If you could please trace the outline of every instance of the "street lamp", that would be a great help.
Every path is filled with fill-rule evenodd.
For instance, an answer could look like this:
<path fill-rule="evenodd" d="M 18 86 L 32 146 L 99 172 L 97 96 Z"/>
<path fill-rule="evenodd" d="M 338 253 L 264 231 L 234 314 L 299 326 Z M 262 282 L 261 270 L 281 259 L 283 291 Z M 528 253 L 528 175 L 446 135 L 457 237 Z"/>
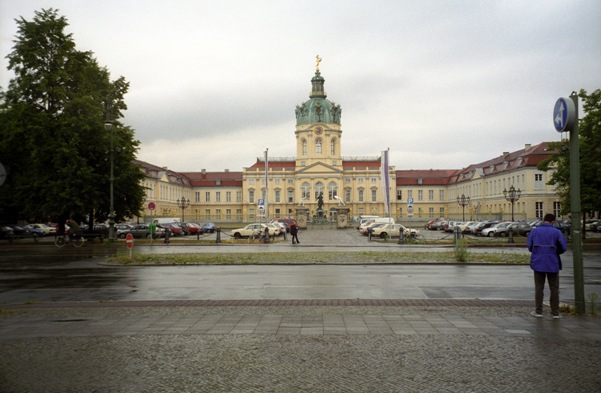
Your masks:
<path fill-rule="evenodd" d="M 182 225 L 184 222 L 184 211 L 190 204 L 190 200 L 184 198 L 186 197 L 182 196 L 181 199 L 177 199 L 177 204 L 182 210 Z"/>
<path fill-rule="evenodd" d="M 516 190 L 512 184 L 508 192 L 507 189 L 504 189 L 503 193 L 506 200 L 510 202 L 511 202 L 511 218 L 513 222 L 514 220 L 514 203 L 518 200 L 520 199 L 521 194 L 521 190 L 519 189 Z"/>
<path fill-rule="evenodd" d="M 470 199 L 469 195 L 467 198 L 463 193 L 460 198 L 458 195 L 457 199 L 457 203 L 462 207 L 462 213 L 463 211 L 462 218 L 462 219 L 465 223 L 465 207 L 470 204 Z"/>
<path fill-rule="evenodd" d="M 113 130 L 113 124 L 110 118 L 110 115 L 107 111 L 107 117 L 104 123 L 105 130 L 111 132 L 110 141 L 110 175 L 109 179 L 110 185 L 110 197 L 109 216 L 108 214 L 109 222 L 109 232 L 108 236 L 110 242 L 115 242 L 115 233 L 114 226 L 115 222 L 114 207 L 114 153 Z"/>

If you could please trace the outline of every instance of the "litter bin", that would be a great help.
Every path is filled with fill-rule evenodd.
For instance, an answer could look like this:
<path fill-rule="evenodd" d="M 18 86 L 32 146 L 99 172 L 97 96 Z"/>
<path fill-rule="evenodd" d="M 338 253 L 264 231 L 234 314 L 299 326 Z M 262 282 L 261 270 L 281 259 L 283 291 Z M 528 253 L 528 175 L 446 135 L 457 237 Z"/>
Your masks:
<path fill-rule="evenodd" d="M 217 227 L 216 230 L 216 243 L 221 243 L 221 235 L 220 237 L 221 232 L 221 228 L 219 227 Z"/>

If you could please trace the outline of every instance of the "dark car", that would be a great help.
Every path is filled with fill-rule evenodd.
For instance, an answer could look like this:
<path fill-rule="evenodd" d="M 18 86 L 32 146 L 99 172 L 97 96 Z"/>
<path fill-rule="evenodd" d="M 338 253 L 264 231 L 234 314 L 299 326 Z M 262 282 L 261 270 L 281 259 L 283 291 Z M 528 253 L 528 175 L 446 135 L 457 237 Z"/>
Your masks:
<path fill-rule="evenodd" d="M 513 224 L 508 228 L 512 230 L 514 235 L 519 236 L 527 236 L 531 232 L 532 228 L 528 223 L 515 223 Z"/>
<path fill-rule="evenodd" d="M 140 224 L 134 226 L 130 229 L 128 233 L 131 233 L 134 238 L 149 238 L 150 236 L 150 228 L 148 224 Z M 120 235 L 123 238 L 127 236 L 127 233 Z"/>
<path fill-rule="evenodd" d="M 29 231 L 25 226 L 13 224 L 9 224 L 8 227 L 12 228 L 15 235 L 25 235 L 29 234 Z"/>
<path fill-rule="evenodd" d="M 0 226 L 0 238 L 8 238 L 14 235 L 14 230 L 10 227 L 5 225 L 1 225 L 3 226 Z"/>
<path fill-rule="evenodd" d="M 116 237 L 124 240 L 128 233 L 130 233 L 131 229 L 135 226 L 131 224 L 115 224 Z"/>
<path fill-rule="evenodd" d="M 213 223 L 203 223 L 202 226 L 203 233 L 214 233 L 216 229 L 215 224 Z"/>

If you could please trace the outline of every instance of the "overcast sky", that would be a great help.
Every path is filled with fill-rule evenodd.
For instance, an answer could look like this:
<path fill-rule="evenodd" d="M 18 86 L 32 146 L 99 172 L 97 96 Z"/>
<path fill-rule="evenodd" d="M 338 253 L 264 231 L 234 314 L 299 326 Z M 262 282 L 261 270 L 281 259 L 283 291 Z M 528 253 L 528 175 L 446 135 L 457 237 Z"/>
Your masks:
<path fill-rule="evenodd" d="M 601 0 L 458 1 L 446 0 L 386 1 L 301 1 L 101 0 L 1 0 L 0 5 L 0 84 L 5 90 L 12 75 L 7 70 L 6 56 L 12 49 L 18 16 L 32 21 L 35 10 L 54 8 L 67 18 L 78 50 L 93 51 L 100 65 L 108 67 L 113 80 L 123 75 L 130 83 L 124 122 L 136 130 L 136 137 L 142 142 L 139 159 L 177 171 L 220 171 L 227 168 L 235 172 L 252 165 L 268 146 L 270 157 L 293 157 L 295 153 L 295 105 L 308 101 L 317 53 L 323 58 L 320 67 L 329 99 L 342 106 L 342 155 L 347 156 L 378 156 L 383 149 L 390 148 L 390 163 L 398 169 L 458 169 L 496 157 L 504 151 L 517 151 L 525 145 L 560 139 L 553 127 L 552 112 L 556 100 L 582 88 L 591 91 L 601 88 Z"/>

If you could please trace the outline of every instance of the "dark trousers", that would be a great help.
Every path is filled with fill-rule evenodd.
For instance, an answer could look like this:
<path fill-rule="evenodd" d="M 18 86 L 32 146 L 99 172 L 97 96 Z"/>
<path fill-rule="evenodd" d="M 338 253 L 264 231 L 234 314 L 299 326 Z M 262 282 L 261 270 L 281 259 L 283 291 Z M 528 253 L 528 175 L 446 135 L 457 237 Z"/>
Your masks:
<path fill-rule="evenodd" d="M 552 315 L 559 315 L 559 273 L 548 273 L 538 272 L 534 271 L 535 293 L 535 309 L 536 313 L 542 314 L 545 283 L 546 279 L 549 283 L 550 295 L 550 303 Z"/>
<path fill-rule="evenodd" d="M 298 240 L 298 236 L 297 233 L 291 234 L 292 236 L 292 244 L 299 243 L 301 242 Z"/>

